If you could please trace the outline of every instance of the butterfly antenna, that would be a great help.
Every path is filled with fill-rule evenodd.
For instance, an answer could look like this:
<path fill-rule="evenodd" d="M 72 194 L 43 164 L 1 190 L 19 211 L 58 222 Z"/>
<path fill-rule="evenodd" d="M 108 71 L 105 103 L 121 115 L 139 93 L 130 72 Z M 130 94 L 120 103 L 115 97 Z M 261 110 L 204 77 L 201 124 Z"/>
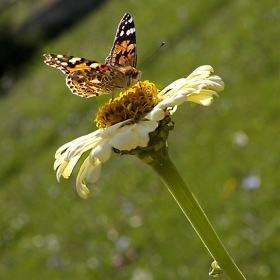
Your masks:
<path fill-rule="evenodd" d="M 162 47 L 164 46 L 165 42 L 162 42 L 160 46 L 156 49 L 157 50 L 153 52 L 140 66 L 141 68 L 143 65 L 144 64 L 153 56 L 158 52 L 161 48 Z"/>

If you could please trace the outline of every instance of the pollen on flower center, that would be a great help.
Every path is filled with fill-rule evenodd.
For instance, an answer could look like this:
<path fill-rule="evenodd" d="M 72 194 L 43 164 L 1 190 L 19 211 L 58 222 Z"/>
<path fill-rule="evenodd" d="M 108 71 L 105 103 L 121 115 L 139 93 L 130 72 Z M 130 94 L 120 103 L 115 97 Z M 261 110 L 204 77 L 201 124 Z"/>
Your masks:
<path fill-rule="evenodd" d="M 98 128 L 103 130 L 117 123 L 125 121 L 130 119 L 132 121 L 127 123 L 128 124 L 137 123 L 141 118 L 152 110 L 161 100 L 158 96 L 158 91 L 154 84 L 147 81 L 141 81 L 136 84 L 129 89 L 122 93 L 120 95 L 102 106 L 97 113 L 95 121 Z"/>

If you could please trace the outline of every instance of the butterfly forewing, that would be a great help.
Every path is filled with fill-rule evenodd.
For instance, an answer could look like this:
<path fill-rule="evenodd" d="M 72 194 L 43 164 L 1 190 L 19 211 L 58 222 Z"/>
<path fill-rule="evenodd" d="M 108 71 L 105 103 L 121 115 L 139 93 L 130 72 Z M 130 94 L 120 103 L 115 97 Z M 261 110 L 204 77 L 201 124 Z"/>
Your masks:
<path fill-rule="evenodd" d="M 132 16 L 128 13 L 126 13 L 121 20 L 117 29 L 113 45 L 108 57 L 106 59 L 105 63 L 114 67 L 123 66 L 129 66 L 136 67 L 137 62 L 136 41 L 136 31 L 134 23 Z"/>

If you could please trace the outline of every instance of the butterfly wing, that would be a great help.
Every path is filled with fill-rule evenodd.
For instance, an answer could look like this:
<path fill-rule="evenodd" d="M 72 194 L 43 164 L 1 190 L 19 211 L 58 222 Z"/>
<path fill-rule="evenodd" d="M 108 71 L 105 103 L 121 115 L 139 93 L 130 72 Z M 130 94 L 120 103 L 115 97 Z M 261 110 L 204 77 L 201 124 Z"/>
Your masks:
<path fill-rule="evenodd" d="M 73 72 L 68 75 L 66 79 L 66 83 L 69 88 L 72 92 L 72 93 L 82 97 L 89 97 L 98 96 L 103 94 L 107 94 L 113 92 L 116 88 L 115 82 L 120 74 L 122 74 L 117 71 L 111 71 L 108 67 L 108 70 L 101 71 L 97 70 L 92 71 L 86 70 L 80 70 Z M 108 66 L 103 66 L 106 67 Z"/>
<path fill-rule="evenodd" d="M 106 65 L 103 65 L 95 61 L 73 56 L 62 55 L 56 54 L 45 54 L 45 63 L 50 66 L 51 66 L 60 70 L 67 75 L 66 79 L 66 83 L 72 93 L 82 97 L 90 97 L 112 92 L 115 88 L 114 82 L 117 78 L 120 73 Z"/>
<path fill-rule="evenodd" d="M 68 74 L 75 71 L 81 70 L 91 70 L 94 65 L 99 64 L 98 62 L 79 57 L 73 56 L 64 55 L 56 54 L 44 54 L 45 59 L 46 58 L 44 62 L 48 65 L 52 67 L 56 68 L 60 70 L 65 74 Z"/>
<path fill-rule="evenodd" d="M 136 32 L 134 22 L 132 16 L 128 13 L 126 13 L 121 20 L 117 29 L 114 41 L 113 46 L 108 56 L 105 61 L 106 64 L 115 68 L 126 66 L 136 67 L 137 60 L 136 43 Z"/>

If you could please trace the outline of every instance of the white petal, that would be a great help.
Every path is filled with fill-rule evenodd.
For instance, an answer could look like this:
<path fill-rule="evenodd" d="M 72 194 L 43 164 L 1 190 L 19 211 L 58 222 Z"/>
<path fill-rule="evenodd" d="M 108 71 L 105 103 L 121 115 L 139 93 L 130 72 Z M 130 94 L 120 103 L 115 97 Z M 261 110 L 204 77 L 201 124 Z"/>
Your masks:
<path fill-rule="evenodd" d="M 109 140 L 110 145 L 111 145 L 117 149 L 122 150 L 130 150 L 134 149 L 139 146 L 140 147 L 146 147 L 148 143 L 149 139 L 149 133 L 153 131 L 157 128 L 158 124 L 156 121 L 140 121 L 139 123 L 131 125 L 127 125 L 118 129 L 117 133 Z"/>
<path fill-rule="evenodd" d="M 201 66 L 194 70 L 187 78 L 191 78 L 198 75 L 201 76 L 209 76 L 211 72 L 214 72 L 213 68 L 209 65 L 205 65 Z"/>
<path fill-rule="evenodd" d="M 121 122 L 111 126 L 107 128 L 103 131 L 101 132 L 100 136 L 104 139 L 109 139 L 116 134 L 116 133 L 119 128 L 120 127 L 126 122 L 128 121 L 123 121 L 125 122 Z"/>
<path fill-rule="evenodd" d="M 88 195 L 90 191 L 89 191 L 84 182 L 85 179 L 89 181 L 90 182 L 96 182 L 99 178 L 102 164 L 97 158 L 94 165 L 89 164 L 89 157 L 87 157 L 83 163 L 81 167 L 77 176 L 76 183 L 76 188 L 79 195 L 83 198 L 87 198 Z"/>
<path fill-rule="evenodd" d="M 65 168 L 62 173 L 62 176 L 67 179 L 71 174 L 73 170 L 73 169 L 80 157 L 80 155 L 73 157 L 70 161 Z"/>
<path fill-rule="evenodd" d="M 109 140 L 110 145 L 111 145 L 117 149 L 122 150 L 130 150 L 136 148 L 139 144 L 139 137 L 138 133 L 137 126 L 136 124 L 132 125 L 129 125 L 119 128 L 117 133 Z"/>
<path fill-rule="evenodd" d="M 93 183 L 97 182 L 100 176 L 102 164 L 102 162 L 97 159 L 96 160 L 96 161 L 94 165 L 94 168 L 89 168 L 85 174 L 86 177 L 89 182 Z"/>
<path fill-rule="evenodd" d="M 102 139 L 100 136 L 96 137 L 95 135 L 94 137 L 90 137 L 81 142 L 71 146 L 69 148 L 65 153 L 65 154 L 66 159 L 69 159 L 77 155 L 78 154 L 82 154 L 87 151 L 90 150 L 98 145 Z"/>
<path fill-rule="evenodd" d="M 186 94 L 183 93 L 185 92 L 179 92 L 173 97 L 174 103 L 175 104 L 174 106 L 176 105 L 177 106 L 181 104 L 186 101 Z"/>
<path fill-rule="evenodd" d="M 202 90 L 200 93 L 196 94 L 194 94 L 187 96 L 187 100 L 190 101 L 191 101 L 204 106 L 210 106 L 213 102 L 214 101 L 213 96 L 214 95 L 218 96 L 219 95 L 215 92 L 210 90 Z"/>
<path fill-rule="evenodd" d="M 87 135 L 82 136 L 72 141 L 67 143 L 62 146 L 56 151 L 55 158 L 57 158 L 62 154 L 64 154 L 65 158 L 66 160 L 66 158 L 70 159 L 72 157 L 76 154 L 86 149 L 91 149 L 91 147 L 87 148 L 90 143 L 93 147 L 97 141 L 98 142 L 100 138 L 100 132 L 101 131 L 97 130 Z"/>
<path fill-rule="evenodd" d="M 90 156 L 89 160 L 92 165 L 93 162 L 95 157 L 96 157 L 102 162 L 106 162 L 110 157 L 112 149 L 112 147 L 109 143 L 107 139 L 103 140 L 102 140 L 97 147 L 96 147 L 90 152 Z"/>
<path fill-rule="evenodd" d="M 60 181 L 60 177 L 62 176 L 67 179 L 71 174 L 73 169 L 80 157 L 80 155 L 71 159 L 70 162 L 66 161 L 62 161 L 58 163 L 60 164 L 56 164 L 57 160 L 55 163 L 54 167 L 55 171 L 57 168 L 56 176 L 58 181 Z"/>
<path fill-rule="evenodd" d="M 176 103 L 172 97 L 174 97 L 172 96 L 170 97 L 168 97 L 162 101 L 157 104 L 156 107 L 157 107 L 161 108 L 165 110 L 166 108 L 176 106 Z"/>
<path fill-rule="evenodd" d="M 153 121 L 159 121 L 163 119 L 164 119 L 165 115 L 165 114 L 164 110 L 160 107 L 158 106 L 156 106 L 143 118 L 146 119 Z"/>
<path fill-rule="evenodd" d="M 89 196 L 87 195 L 91 192 L 89 190 L 83 182 L 77 180 L 79 179 L 77 177 L 76 184 L 76 189 L 80 197 L 84 198 L 85 199 Z"/>
<path fill-rule="evenodd" d="M 173 113 L 176 111 L 176 107 L 186 101 L 186 94 L 183 93 L 187 92 L 184 90 L 182 90 L 177 93 L 179 94 L 174 94 L 174 95 L 170 97 L 166 97 L 163 101 L 159 102 L 152 110 L 152 111 L 148 113 L 145 117 L 145 119 L 151 120 L 154 121 L 158 121 L 162 120 L 166 116 L 165 111 L 168 107 Z"/>
<path fill-rule="evenodd" d="M 54 170 L 56 170 L 65 160 L 64 161 L 64 157 L 65 156 L 61 155 L 55 160 L 54 165 Z"/>
<path fill-rule="evenodd" d="M 138 146 L 141 147 L 147 147 L 150 137 L 149 139 L 149 133 L 155 130 L 158 126 L 158 122 L 154 121 L 140 121 L 137 125 L 139 136 L 139 142 Z"/>
<path fill-rule="evenodd" d="M 59 168 L 57 168 L 56 176 L 58 183 L 60 180 L 60 178 L 63 172 L 67 166 L 68 164 L 68 162 L 64 161 L 66 162 L 62 162 L 59 166 Z"/>
<path fill-rule="evenodd" d="M 222 80 L 219 76 L 213 76 L 215 75 L 209 77 L 209 78 L 212 82 L 212 86 L 214 90 L 219 91 L 220 91 L 224 90 L 224 86 L 225 86 L 223 81 Z"/>
<path fill-rule="evenodd" d="M 160 92 L 160 94 L 169 95 L 167 96 L 172 95 L 173 90 L 175 89 L 176 91 L 186 83 L 186 79 L 185 78 L 181 78 L 177 80 L 176 80 L 166 87 Z"/>
<path fill-rule="evenodd" d="M 84 136 L 78 138 L 60 147 L 57 151 L 55 157 L 56 159 L 54 165 L 54 169 L 57 169 L 57 180 L 59 181 L 60 177 L 68 178 L 71 174 L 77 162 L 81 156 L 84 152 L 93 148 L 103 139 L 100 136 L 100 131 L 98 130 L 94 132 Z"/>

